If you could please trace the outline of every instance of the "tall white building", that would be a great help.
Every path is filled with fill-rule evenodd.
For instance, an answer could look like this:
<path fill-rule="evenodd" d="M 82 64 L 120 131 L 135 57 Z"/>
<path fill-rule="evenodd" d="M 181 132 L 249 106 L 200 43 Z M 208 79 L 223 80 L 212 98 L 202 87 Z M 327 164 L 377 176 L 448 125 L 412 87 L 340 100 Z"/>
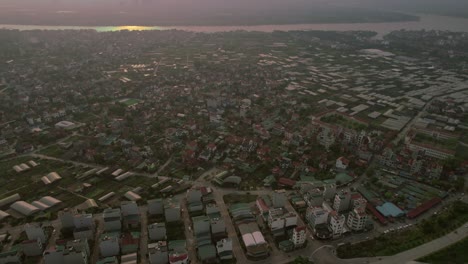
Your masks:
<path fill-rule="evenodd" d="M 350 212 L 348 216 L 347 225 L 351 230 L 356 231 L 364 230 L 366 223 L 368 219 L 368 215 L 365 212 L 365 210 L 357 208 Z"/>
<path fill-rule="evenodd" d="M 293 229 L 293 232 L 291 240 L 294 244 L 296 248 L 301 247 L 305 242 L 307 238 L 307 231 L 306 226 L 298 226 Z"/>
<path fill-rule="evenodd" d="M 334 239 L 340 236 L 341 236 L 344 231 L 344 227 L 345 221 L 346 220 L 344 215 L 341 215 L 336 212 L 337 211 L 334 211 L 330 212 L 330 218 L 329 225 L 332 231 Z"/>
<path fill-rule="evenodd" d="M 306 212 L 306 218 L 309 224 L 312 228 L 320 224 L 326 224 L 328 221 L 328 211 L 327 211 L 321 207 L 309 207 Z"/>

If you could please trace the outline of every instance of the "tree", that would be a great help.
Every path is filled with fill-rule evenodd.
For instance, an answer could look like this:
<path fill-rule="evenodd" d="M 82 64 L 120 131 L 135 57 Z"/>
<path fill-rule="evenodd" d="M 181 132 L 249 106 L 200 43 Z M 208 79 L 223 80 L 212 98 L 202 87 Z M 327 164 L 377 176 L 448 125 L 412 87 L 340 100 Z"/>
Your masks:
<path fill-rule="evenodd" d="M 313 262 L 306 257 L 302 256 L 299 256 L 295 258 L 294 261 L 291 262 L 291 264 L 311 264 L 315 263 Z"/>

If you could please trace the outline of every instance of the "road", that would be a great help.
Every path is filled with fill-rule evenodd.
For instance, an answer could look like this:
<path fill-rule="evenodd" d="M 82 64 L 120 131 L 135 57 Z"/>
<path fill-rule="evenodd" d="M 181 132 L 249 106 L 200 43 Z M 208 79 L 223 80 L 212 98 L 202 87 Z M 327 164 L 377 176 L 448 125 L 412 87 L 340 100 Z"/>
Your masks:
<path fill-rule="evenodd" d="M 145 264 L 148 263 L 147 255 L 148 247 L 148 225 L 147 212 L 147 208 L 145 207 L 140 207 L 141 230 L 140 248 L 139 246 L 140 254 L 139 263 Z"/>
<path fill-rule="evenodd" d="M 247 259 L 241 246 L 241 243 L 238 238 L 234 225 L 230 216 L 226 205 L 223 200 L 224 192 L 220 191 L 221 190 L 213 189 L 213 194 L 215 201 L 216 201 L 222 217 L 225 221 L 228 237 L 232 239 L 233 245 L 233 253 L 237 263 L 249 263 L 251 262 Z"/>
<path fill-rule="evenodd" d="M 101 214 L 101 217 L 95 217 L 96 228 L 96 232 L 94 242 L 94 246 L 92 250 L 92 254 L 90 258 L 90 263 L 97 263 L 97 262 L 100 258 L 100 252 L 99 243 L 102 232 L 104 227 L 103 224 L 103 219 Z"/>
<path fill-rule="evenodd" d="M 197 254 L 196 248 L 197 248 L 192 228 L 192 224 L 191 220 L 187 206 L 187 201 L 185 197 L 184 197 L 180 200 L 181 202 L 181 208 L 182 212 L 181 212 L 183 223 L 184 221 L 184 226 L 188 252 L 191 263 L 196 264 L 198 263 Z"/>

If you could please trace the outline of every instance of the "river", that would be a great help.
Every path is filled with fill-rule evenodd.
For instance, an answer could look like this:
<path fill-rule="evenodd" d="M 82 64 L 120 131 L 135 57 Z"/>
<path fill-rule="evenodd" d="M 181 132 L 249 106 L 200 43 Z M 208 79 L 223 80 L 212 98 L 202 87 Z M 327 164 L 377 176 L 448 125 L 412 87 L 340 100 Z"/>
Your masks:
<path fill-rule="evenodd" d="M 402 29 L 409 30 L 419 30 L 423 29 L 430 30 L 442 30 L 462 32 L 468 32 L 468 19 L 464 18 L 421 14 L 418 14 L 420 21 L 396 22 L 368 23 L 353 23 L 319 24 L 299 24 L 277 25 L 234 26 L 140 26 L 54 26 L 32 25 L 0 25 L 0 28 L 8 29 L 27 30 L 66 30 L 93 29 L 99 32 L 107 32 L 123 30 L 169 30 L 173 29 L 196 32 L 203 32 L 207 33 L 232 31 L 241 30 L 251 31 L 270 32 L 277 30 L 281 31 L 300 30 L 313 30 L 336 31 L 373 31 L 378 33 L 377 37 L 381 37 L 389 32 Z"/>

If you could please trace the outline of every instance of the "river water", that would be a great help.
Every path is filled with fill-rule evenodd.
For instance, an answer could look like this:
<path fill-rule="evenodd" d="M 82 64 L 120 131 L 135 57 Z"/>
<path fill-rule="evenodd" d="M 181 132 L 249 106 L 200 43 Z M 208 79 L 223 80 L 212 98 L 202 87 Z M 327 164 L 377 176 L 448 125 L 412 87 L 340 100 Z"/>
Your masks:
<path fill-rule="evenodd" d="M 106 32 L 124 30 L 169 30 L 173 29 L 196 32 L 203 32 L 207 33 L 232 31 L 241 30 L 251 31 L 270 32 L 277 30 L 281 31 L 300 30 L 313 30 L 336 31 L 373 31 L 378 33 L 378 38 L 392 31 L 404 29 L 407 30 L 419 30 L 423 29 L 430 30 L 444 30 L 462 32 L 468 32 L 468 19 L 444 16 L 430 15 L 425 15 L 418 14 L 420 21 L 398 22 L 366 23 L 347 23 L 325 24 L 303 24 L 281 25 L 266 25 L 244 26 L 150 26 L 152 27 L 144 26 L 54 26 L 32 25 L 0 25 L 0 28 L 23 30 L 63 30 L 70 29 L 74 30 L 85 29 L 93 29 L 99 32 Z"/>

